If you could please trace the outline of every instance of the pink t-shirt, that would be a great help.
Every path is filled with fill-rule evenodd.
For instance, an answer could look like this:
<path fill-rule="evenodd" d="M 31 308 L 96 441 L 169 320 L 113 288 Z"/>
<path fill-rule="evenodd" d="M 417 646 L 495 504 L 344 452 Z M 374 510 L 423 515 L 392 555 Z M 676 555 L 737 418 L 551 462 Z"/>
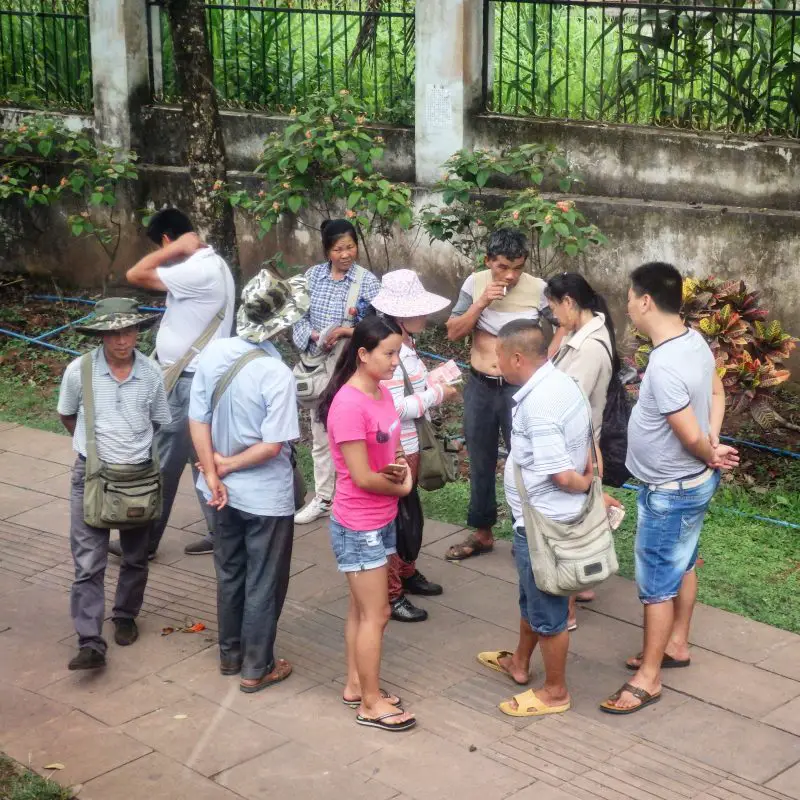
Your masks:
<path fill-rule="evenodd" d="M 365 491 L 354 483 L 347 469 L 340 445 L 347 442 L 366 441 L 369 466 L 376 473 L 392 462 L 399 447 L 401 426 L 390 391 L 381 385 L 381 399 L 377 400 L 346 384 L 336 394 L 329 410 L 327 426 L 331 452 L 337 476 L 332 512 L 334 517 L 341 525 L 355 531 L 372 531 L 387 526 L 397 516 L 398 498 Z"/>

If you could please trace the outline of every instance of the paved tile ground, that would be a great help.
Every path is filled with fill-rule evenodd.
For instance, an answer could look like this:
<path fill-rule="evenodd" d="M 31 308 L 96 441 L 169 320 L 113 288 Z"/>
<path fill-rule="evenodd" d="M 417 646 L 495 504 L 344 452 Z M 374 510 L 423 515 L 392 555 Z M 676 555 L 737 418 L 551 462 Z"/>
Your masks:
<path fill-rule="evenodd" d="M 598 711 L 597 702 L 626 680 L 622 660 L 641 646 L 641 611 L 631 582 L 616 578 L 600 588 L 596 603 L 579 610 L 579 628 L 571 641 L 569 675 L 575 708 L 567 715 L 534 721 L 505 718 L 495 705 L 513 692 L 504 677 L 483 670 L 474 658 L 478 650 L 514 647 L 517 624 L 516 581 L 508 543 L 499 543 L 496 553 L 455 566 L 441 559 L 447 546 L 463 534 L 456 527 L 430 521 L 420 569 L 446 587 L 443 597 L 419 602 L 430 611 L 430 621 L 415 626 L 391 622 L 386 638 L 383 679 L 386 687 L 401 694 L 420 721 L 415 732 L 393 736 L 355 726 L 352 712 L 340 705 L 347 587 L 335 570 L 323 523 L 297 529 L 290 596 L 281 623 L 277 650 L 296 666 L 288 681 L 253 697 L 239 693 L 237 679 L 219 676 L 215 643 L 215 579 L 210 557 L 184 557 L 183 547 L 204 531 L 189 480 L 185 478 L 159 558 L 152 564 L 138 642 L 127 651 L 110 644 L 107 670 L 94 675 L 68 673 L 65 666 L 74 649 L 67 594 L 72 573 L 68 536 L 70 441 L 65 437 L 11 425 L 0 427 L 0 749 L 44 774 L 54 761 L 66 767 L 52 776 L 66 785 L 80 785 L 79 800 L 226 800 L 283 797 L 365 800 L 496 799 L 530 800 L 627 799 L 759 800 L 800 797 L 800 637 L 708 607 L 697 608 L 692 668 L 664 674 L 666 686 L 661 703 L 628 718 L 610 718 Z M 199 621 L 206 623 L 207 633 L 161 635 L 164 626 L 180 627 Z M 112 561 L 107 573 L 107 594 L 110 600 L 118 571 Z"/>

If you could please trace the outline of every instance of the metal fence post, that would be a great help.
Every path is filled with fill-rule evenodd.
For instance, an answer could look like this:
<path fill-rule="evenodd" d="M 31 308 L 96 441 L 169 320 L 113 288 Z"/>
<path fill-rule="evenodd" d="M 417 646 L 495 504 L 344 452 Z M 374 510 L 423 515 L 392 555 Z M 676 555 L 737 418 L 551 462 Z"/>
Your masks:
<path fill-rule="evenodd" d="M 147 28 L 147 8 L 144 0 L 89 0 L 91 50 L 96 132 L 99 140 L 113 147 L 125 150 L 135 147 L 138 138 L 139 110 L 148 101 L 150 92 L 149 83 Z"/>
<path fill-rule="evenodd" d="M 416 7 L 416 56 L 415 131 L 416 181 L 421 184 L 431 184 L 440 178 L 443 164 L 454 152 L 472 146 L 472 118 L 480 107 L 482 95 L 483 35 L 484 0 L 437 0 L 437 2 L 417 2 Z"/>

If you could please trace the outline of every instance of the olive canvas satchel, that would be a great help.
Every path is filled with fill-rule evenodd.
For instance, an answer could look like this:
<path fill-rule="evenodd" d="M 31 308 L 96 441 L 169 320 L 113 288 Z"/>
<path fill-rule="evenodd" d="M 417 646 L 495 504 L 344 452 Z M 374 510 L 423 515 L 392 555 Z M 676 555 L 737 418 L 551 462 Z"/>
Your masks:
<path fill-rule="evenodd" d="M 162 480 L 154 440 L 150 460 L 141 464 L 125 465 L 109 464 L 99 459 L 96 446 L 95 413 L 92 380 L 92 352 L 83 356 L 80 364 L 87 451 L 84 496 L 84 518 L 87 525 L 107 529 L 124 529 L 143 526 L 160 518 L 162 509 Z"/>
<path fill-rule="evenodd" d="M 619 571 L 612 531 L 604 501 L 593 428 L 589 423 L 593 473 L 592 482 L 580 514 L 569 522 L 557 522 L 543 515 L 531 505 L 524 483 L 521 466 L 514 462 L 514 476 L 522 507 L 526 534 L 534 578 L 537 586 L 543 592 L 554 595 L 568 595 L 588 589 L 600 583 Z"/>

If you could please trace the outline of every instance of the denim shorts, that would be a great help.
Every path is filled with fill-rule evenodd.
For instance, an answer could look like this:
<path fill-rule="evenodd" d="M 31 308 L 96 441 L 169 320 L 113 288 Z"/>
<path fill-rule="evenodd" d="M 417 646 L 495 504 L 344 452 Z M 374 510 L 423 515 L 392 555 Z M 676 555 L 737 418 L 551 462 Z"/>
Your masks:
<path fill-rule="evenodd" d="M 513 548 L 515 560 L 519 576 L 519 604 L 522 618 L 527 621 L 534 632 L 543 636 L 553 636 L 566 630 L 568 625 L 568 610 L 569 598 L 565 596 L 557 596 L 542 592 L 536 585 L 532 569 L 527 540 L 524 529 L 516 528 L 514 533 Z"/>
<path fill-rule="evenodd" d="M 330 536 L 332 549 L 337 561 L 338 571 L 345 573 L 376 569 L 388 564 L 388 557 L 396 552 L 396 533 L 394 520 L 383 528 L 371 531 L 356 531 L 344 527 L 331 516 L 330 521 Z"/>
<path fill-rule="evenodd" d="M 693 569 L 697 560 L 699 539 L 706 511 L 720 481 L 719 471 L 715 473 L 701 485 L 688 489 L 653 489 L 643 485 L 639 490 L 637 530 L 635 544 L 635 573 L 639 598 L 643 604 L 653 604 L 668 601 L 677 596 L 685 574 Z"/>

